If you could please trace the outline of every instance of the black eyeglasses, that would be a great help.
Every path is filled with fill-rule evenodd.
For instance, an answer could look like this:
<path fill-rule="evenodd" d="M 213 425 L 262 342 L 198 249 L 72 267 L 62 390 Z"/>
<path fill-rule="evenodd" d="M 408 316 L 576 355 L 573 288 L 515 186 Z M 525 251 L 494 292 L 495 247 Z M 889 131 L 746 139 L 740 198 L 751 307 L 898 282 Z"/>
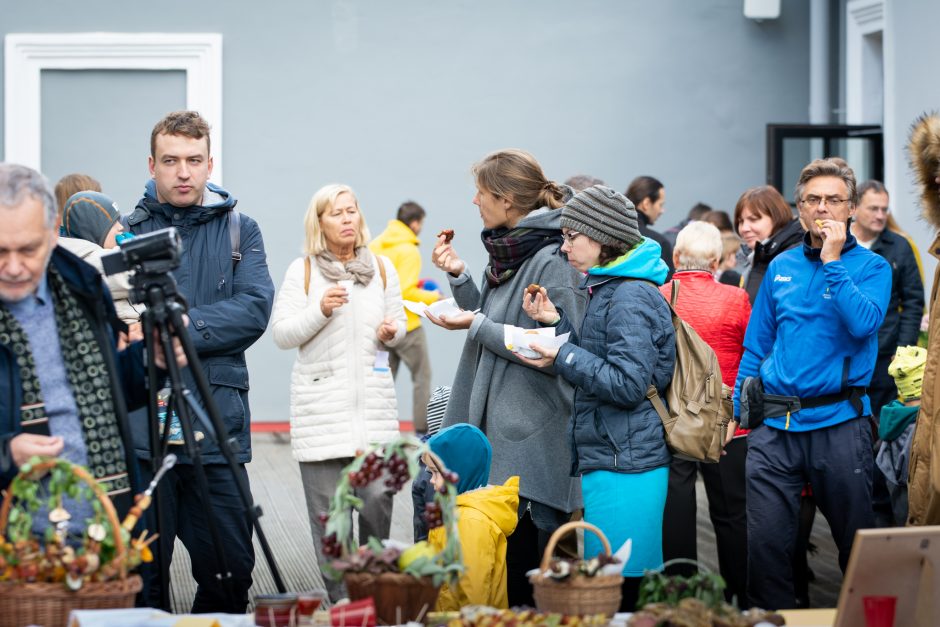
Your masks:
<path fill-rule="evenodd" d="M 802 198 L 801 202 L 803 205 L 814 209 L 824 202 L 828 207 L 835 208 L 841 207 L 850 200 L 833 196 L 822 197 L 813 195 Z"/>

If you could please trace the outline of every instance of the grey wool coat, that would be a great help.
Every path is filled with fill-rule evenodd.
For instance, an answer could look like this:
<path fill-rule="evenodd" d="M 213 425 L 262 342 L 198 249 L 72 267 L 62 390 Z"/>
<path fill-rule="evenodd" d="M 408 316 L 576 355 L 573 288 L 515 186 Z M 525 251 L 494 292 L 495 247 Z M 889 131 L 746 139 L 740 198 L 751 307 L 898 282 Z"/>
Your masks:
<path fill-rule="evenodd" d="M 493 448 L 490 484 L 501 485 L 512 475 L 520 476 L 520 496 L 569 513 L 582 505 L 579 479 L 570 477 L 571 460 L 567 437 L 567 425 L 572 412 L 573 388 L 551 369 L 539 370 L 524 364 L 504 345 L 504 324 L 533 329 L 538 326 L 522 309 L 524 289 L 533 282 L 546 288 L 553 303 L 580 324 L 587 305 L 587 294 L 578 288 L 583 275 L 569 265 L 556 243 L 541 249 L 525 262 L 509 280 L 496 288 L 490 287 L 484 278 L 482 292 L 466 272 L 457 277 L 448 276 L 457 305 L 466 310 L 480 309 L 471 326 L 461 356 L 442 426 L 466 421 L 480 428 L 487 436 Z M 541 208 L 533 211 L 520 221 L 517 226 L 560 229 L 560 209 Z"/>

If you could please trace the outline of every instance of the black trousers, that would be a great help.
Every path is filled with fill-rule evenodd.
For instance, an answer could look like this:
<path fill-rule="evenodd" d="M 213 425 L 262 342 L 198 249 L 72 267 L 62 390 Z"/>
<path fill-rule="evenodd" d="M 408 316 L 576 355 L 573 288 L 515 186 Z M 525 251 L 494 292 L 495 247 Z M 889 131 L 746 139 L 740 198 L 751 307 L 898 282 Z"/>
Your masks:
<path fill-rule="evenodd" d="M 163 507 L 159 511 L 164 533 L 156 542 L 155 559 L 142 570 L 144 581 L 143 599 L 147 606 L 159 607 L 161 586 L 159 560 L 172 561 L 175 537 L 179 537 L 189 553 L 197 589 L 191 613 L 221 612 L 242 614 L 246 611 L 254 564 L 253 530 L 245 513 L 235 480 L 227 465 L 212 464 L 204 466 L 209 488 L 212 515 L 221 536 L 228 568 L 231 573 L 234 599 L 230 600 L 223 585 L 216 577 L 220 571 L 210 533 L 206 521 L 206 514 L 192 466 L 179 464 L 165 475 L 158 488 Z M 145 486 L 151 479 L 149 465 L 143 473 Z M 243 464 L 238 469 L 247 482 L 247 472 Z M 155 532 L 155 522 L 148 527 Z"/>
<path fill-rule="evenodd" d="M 726 596 L 729 603 L 735 595 L 740 608 L 750 607 L 747 595 L 747 549 L 748 545 L 746 512 L 745 467 L 748 451 L 747 439 L 742 437 L 731 441 L 725 449 L 726 453 L 717 464 L 698 463 L 674 458 L 670 466 L 669 482 L 663 524 L 663 561 L 679 558 L 697 560 L 696 498 L 695 483 L 698 472 L 702 473 L 709 505 L 709 515 L 715 531 L 720 573 L 727 583 Z M 689 575 L 695 570 L 692 566 L 669 568 L 670 573 Z"/>
<path fill-rule="evenodd" d="M 879 355 L 876 362 L 871 381 L 868 387 L 868 393 L 871 405 L 872 414 L 875 418 L 877 424 L 881 409 L 885 405 L 898 398 L 898 390 L 895 381 L 888 373 L 888 367 L 894 356 L 893 352 L 885 355 Z"/>
<path fill-rule="evenodd" d="M 749 434 L 746 468 L 748 545 L 748 593 L 752 604 L 763 608 L 786 609 L 794 606 L 796 601 L 792 568 L 794 548 L 796 541 L 802 489 L 806 483 L 811 483 L 816 504 L 828 522 L 839 554 L 839 566 L 845 572 L 856 530 L 872 527 L 874 522 L 871 505 L 871 487 L 873 460 L 871 452 L 871 431 L 868 418 L 864 416 L 826 428 L 802 432 L 785 431 L 765 426 L 759 427 Z"/>
<path fill-rule="evenodd" d="M 539 567 L 543 554 L 552 535 L 557 528 L 569 520 L 571 515 L 543 504 L 520 497 L 519 514 L 519 521 L 515 530 L 507 539 L 507 589 L 508 603 L 510 607 L 523 606 L 535 607 L 532 587 L 526 575 L 528 571 Z"/>

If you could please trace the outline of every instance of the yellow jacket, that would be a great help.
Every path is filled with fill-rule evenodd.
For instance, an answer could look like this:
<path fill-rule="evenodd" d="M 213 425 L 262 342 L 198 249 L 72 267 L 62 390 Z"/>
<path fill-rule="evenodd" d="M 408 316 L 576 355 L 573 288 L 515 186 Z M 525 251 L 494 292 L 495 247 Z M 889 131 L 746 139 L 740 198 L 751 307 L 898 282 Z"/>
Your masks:
<path fill-rule="evenodd" d="M 455 611 L 466 605 L 483 605 L 499 608 L 508 608 L 506 561 L 507 538 L 514 530 L 518 521 L 519 489 L 519 477 L 515 476 L 509 478 L 503 486 L 489 486 L 458 495 L 456 501 L 460 541 L 466 571 L 455 586 L 442 585 L 436 607 L 436 611 Z M 442 551 L 446 542 L 446 536 L 443 526 L 430 530 L 428 541 L 436 550 Z"/>
<path fill-rule="evenodd" d="M 399 277 L 402 299 L 429 304 L 441 298 L 439 292 L 420 289 L 417 284 L 420 278 L 421 264 L 420 252 L 418 247 L 419 241 L 415 233 L 404 223 L 396 219 L 389 222 L 387 228 L 368 245 L 373 253 L 388 257 L 396 269 Z M 420 317 L 406 309 L 406 331 L 409 332 L 420 326 Z"/>

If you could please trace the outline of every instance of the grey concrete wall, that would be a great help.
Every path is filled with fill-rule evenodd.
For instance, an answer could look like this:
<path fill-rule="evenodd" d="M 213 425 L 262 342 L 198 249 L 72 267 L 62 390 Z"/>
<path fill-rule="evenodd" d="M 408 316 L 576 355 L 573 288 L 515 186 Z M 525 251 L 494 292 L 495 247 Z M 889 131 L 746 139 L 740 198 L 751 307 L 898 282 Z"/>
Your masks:
<path fill-rule="evenodd" d="M 885 70 L 886 74 L 885 92 L 886 96 L 885 120 L 886 182 L 892 195 L 892 210 L 901 225 L 915 240 L 924 264 L 926 293 L 929 298 L 937 262 L 930 252 L 930 246 L 936 234 L 936 228 L 920 218 L 919 189 L 913 185 L 913 176 L 908 164 L 906 148 L 911 124 L 922 113 L 940 110 L 940 83 L 937 79 L 937 61 L 940 57 L 940 40 L 937 36 L 937 26 L 940 22 L 940 3 L 920 0 L 913 2 L 886 2 Z"/>
<path fill-rule="evenodd" d="M 302 244 L 301 219 L 311 195 L 321 185 L 338 180 L 354 186 L 373 233 L 379 232 L 402 199 L 413 198 L 429 209 L 428 232 L 448 226 L 457 230 L 457 247 L 478 276 L 484 264 L 470 165 L 489 151 L 513 145 L 535 153 L 552 179 L 590 172 L 622 191 L 636 174 L 653 174 L 667 186 L 667 211 L 660 226 L 670 227 L 698 200 L 729 211 L 743 189 L 765 182 L 764 133 L 767 122 L 807 122 L 808 12 L 806 0 L 786 1 L 781 19 L 758 24 L 743 18 L 741 0 L 582 1 L 468 0 L 335 1 L 258 3 L 253 1 L 131 3 L 109 0 L 84 3 L 56 0 L 29 3 L 2 0 L 0 33 L 110 31 L 220 32 L 224 37 L 224 184 L 240 199 L 239 208 L 261 222 L 276 284 Z M 288 377 L 293 355 L 276 349 L 267 335 L 250 352 L 253 412 L 258 420 L 287 420 Z M 435 384 L 450 383 L 464 336 L 430 329 Z M 144 181 L 150 121 L 130 136 L 113 138 L 138 154 L 142 179 L 129 182 L 135 190 Z M 55 166 L 110 175 L 99 162 L 77 161 Z M 149 89 L 138 89 L 135 98 L 153 100 Z M 91 100 L 74 103 L 78 108 L 103 106 Z M 422 251 L 429 258 L 431 238 L 425 238 Z M 405 411 L 409 395 L 399 394 Z M 424 274 L 441 278 L 431 267 Z"/>

